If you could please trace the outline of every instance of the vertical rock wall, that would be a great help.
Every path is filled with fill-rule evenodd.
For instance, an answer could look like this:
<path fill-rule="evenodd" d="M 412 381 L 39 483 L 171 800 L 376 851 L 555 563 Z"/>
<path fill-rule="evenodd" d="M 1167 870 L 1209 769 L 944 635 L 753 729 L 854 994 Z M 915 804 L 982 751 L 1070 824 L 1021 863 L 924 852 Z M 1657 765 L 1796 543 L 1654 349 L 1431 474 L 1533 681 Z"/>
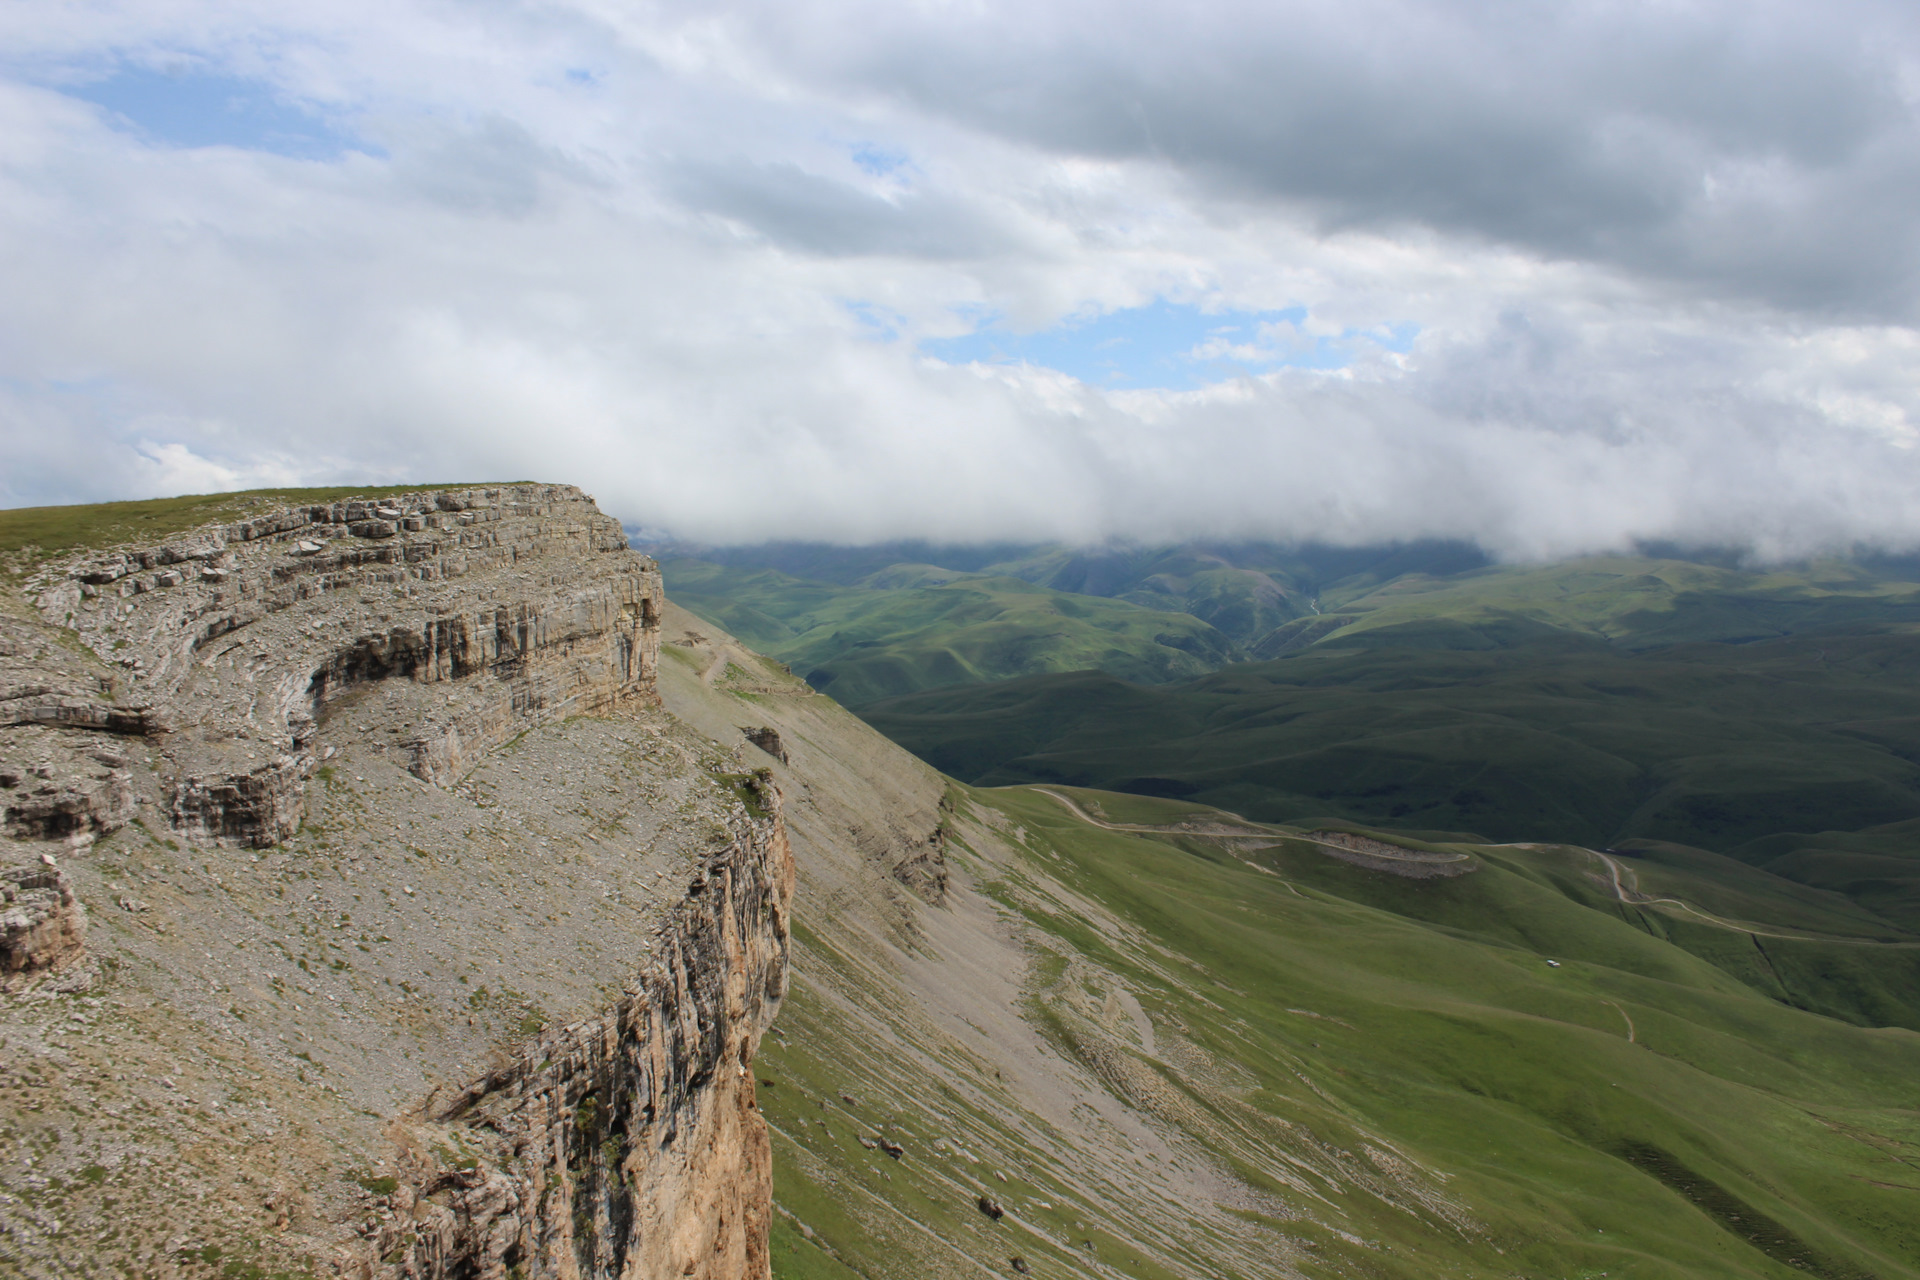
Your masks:
<path fill-rule="evenodd" d="M 656 961 L 606 1015 L 542 1036 L 513 1061 L 398 1131 L 406 1177 L 394 1193 L 395 1216 L 369 1242 L 364 1273 L 371 1280 L 614 1280 L 619 1277 L 690 1277 L 694 1280 L 766 1280 L 772 1187 L 769 1132 L 756 1107 L 751 1058 L 785 990 L 794 866 L 771 778 L 763 773 L 753 781 L 766 817 L 743 816 L 660 929 Z M 444 1152 L 467 1152 L 449 1165 Z"/>

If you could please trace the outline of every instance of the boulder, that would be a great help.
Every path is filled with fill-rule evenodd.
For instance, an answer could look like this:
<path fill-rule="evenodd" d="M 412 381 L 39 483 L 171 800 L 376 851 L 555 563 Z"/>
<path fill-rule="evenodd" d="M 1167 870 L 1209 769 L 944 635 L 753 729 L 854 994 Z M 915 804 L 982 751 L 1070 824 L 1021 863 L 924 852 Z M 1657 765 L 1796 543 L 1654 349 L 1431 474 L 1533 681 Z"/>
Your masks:
<path fill-rule="evenodd" d="M 65 969 L 85 957 L 85 912 L 64 873 L 45 854 L 37 861 L 0 867 L 0 990 L 16 991 L 39 974 Z"/>

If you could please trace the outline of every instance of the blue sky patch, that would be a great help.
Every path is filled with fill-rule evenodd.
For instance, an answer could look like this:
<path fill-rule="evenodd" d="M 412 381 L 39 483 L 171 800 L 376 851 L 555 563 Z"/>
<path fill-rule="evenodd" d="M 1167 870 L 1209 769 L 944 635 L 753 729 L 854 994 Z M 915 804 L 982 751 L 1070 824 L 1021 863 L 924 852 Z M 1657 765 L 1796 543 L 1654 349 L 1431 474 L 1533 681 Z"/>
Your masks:
<path fill-rule="evenodd" d="M 885 177 L 905 167 L 909 158 L 905 153 L 868 143 L 854 145 L 851 151 L 851 157 L 855 165 L 863 171 L 875 177 Z"/>
<path fill-rule="evenodd" d="M 842 304 L 858 323 L 861 336 L 870 340 L 888 342 L 896 340 L 906 328 L 906 318 L 899 312 L 872 302 L 857 300 L 842 300 Z"/>
<path fill-rule="evenodd" d="M 152 143 L 179 148 L 226 146 L 267 152 L 298 159 L 332 159 L 349 150 L 369 149 L 320 115 L 288 103 L 263 82 L 198 70 L 159 70 L 124 66 L 106 78 L 61 88 L 69 95 L 101 106 Z"/>
<path fill-rule="evenodd" d="M 950 363 L 1025 363 L 1057 370 L 1096 386 L 1113 389 L 1193 389 L 1237 377 L 1287 367 L 1334 370 L 1349 366 L 1363 345 L 1403 353 L 1410 349 L 1419 327 L 1408 323 L 1330 335 L 1309 333 L 1302 326 L 1308 314 L 1304 306 L 1268 311 L 1211 312 L 1161 299 L 1145 307 L 1118 310 L 1083 320 L 1071 320 L 1041 332 L 1021 334 L 990 321 L 968 335 L 922 341 L 921 350 Z"/>

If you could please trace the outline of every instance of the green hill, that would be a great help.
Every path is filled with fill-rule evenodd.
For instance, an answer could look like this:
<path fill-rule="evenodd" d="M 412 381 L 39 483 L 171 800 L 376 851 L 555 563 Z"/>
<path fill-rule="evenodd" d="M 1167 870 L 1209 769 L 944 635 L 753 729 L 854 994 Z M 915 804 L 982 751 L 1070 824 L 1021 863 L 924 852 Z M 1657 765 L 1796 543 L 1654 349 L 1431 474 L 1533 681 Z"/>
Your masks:
<path fill-rule="evenodd" d="M 781 1280 L 935 1280 L 1025 1274 L 1048 1277 L 1635 1277 L 1646 1280 L 1920 1277 L 1920 1052 L 1912 945 L 1854 903 L 1697 850 L 1644 843 L 1606 855 L 1561 845 L 1498 847 L 1434 829 L 1415 839 L 1354 823 L 1257 824 L 1190 802 L 1121 793 L 948 785 L 835 705 L 748 656 L 739 679 L 702 680 L 726 642 L 706 634 L 686 661 L 663 663 L 662 693 L 672 711 L 726 741 L 743 723 L 776 727 L 786 751 L 768 764 L 786 793 L 797 864 L 791 993 L 752 1065 L 775 1153 L 774 1275 Z M 944 890 L 910 874 L 938 850 L 949 874 Z"/>
<path fill-rule="evenodd" d="M 1634 652 L 1691 643 L 1737 644 L 1804 634 L 1920 626 L 1920 584 L 1903 561 L 1833 560 L 1763 571 L 1703 560 L 1627 556 L 1591 557 L 1545 566 L 1494 566 L 1473 550 L 1443 543 L 1356 549 L 1274 547 L 1262 544 L 1083 550 L 1058 547 L 949 547 L 906 543 L 846 548 L 796 543 L 725 549 L 657 548 L 673 590 L 693 611 L 795 667 L 849 706 L 934 688 L 1085 669 L 1144 684 L 1194 677 L 1240 660 L 1278 658 L 1313 648 L 1491 650 L 1568 636 Z"/>
<path fill-rule="evenodd" d="M 963 575 L 929 565 L 893 564 L 851 585 L 795 577 L 773 569 L 737 569 L 702 561 L 675 559 L 662 562 L 669 591 L 682 605 L 792 668 L 849 707 L 921 689 L 1000 680 L 1020 675 L 1097 668 L 1140 682 L 1178 680 L 1214 670 L 1235 655 L 1229 640 L 1191 615 L 1146 609 L 1126 602 L 1053 591 L 1014 577 Z"/>
<path fill-rule="evenodd" d="M 761 1064 L 780 1168 L 776 1276 L 963 1274 L 948 1249 L 1002 1272 L 1013 1255 L 1041 1274 L 1480 1276 L 1902 1276 L 1920 1269 L 1913 1163 L 1920 1036 L 1866 1029 L 1789 1007 L 1625 916 L 1574 851 L 1471 848 L 1475 873 L 1421 881 L 1349 864 L 1276 830 L 1270 846 L 1179 832 L 1188 806 L 1127 814 L 1167 824 L 1161 832 L 1098 829 L 1040 791 L 966 791 L 961 810 L 999 834 L 959 853 L 984 898 L 1016 921 L 1032 962 L 1018 1005 L 1046 1048 L 1041 1057 L 1000 1040 L 946 1049 L 947 1063 L 986 1079 L 973 1089 L 915 1079 L 945 1030 L 936 996 L 903 1010 L 887 1038 L 868 1026 L 875 979 L 831 916 L 814 921 L 801 983 Z M 1073 1129 L 1055 1128 L 1034 1075 L 1049 1055 L 1123 1104 L 1113 1119 L 1084 1091 Z M 1172 1159 L 1178 1178 L 1232 1200 L 1227 1226 L 1197 1212 L 1166 1228 L 1153 1165 Z M 1152 1136 L 1091 1171 L 1085 1160 L 1123 1113 Z M 870 1126 L 906 1147 L 896 1162 L 839 1134 Z M 930 961 L 956 963 L 943 925 L 925 943 Z M 975 1185 L 1009 1215 L 992 1223 L 969 1204 Z"/>
<path fill-rule="evenodd" d="M 1189 798 L 1276 822 L 1336 817 L 1406 828 L 1474 832 L 1494 840 L 1554 840 L 1596 847 L 1647 838 L 1718 851 L 1842 895 L 1887 920 L 1920 926 L 1920 858 L 1905 833 L 1919 827 L 1920 636 L 1906 631 L 1804 636 L 1750 644 L 1689 644 L 1637 653 L 1566 633 L 1498 648 L 1427 647 L 1379 627 L 1379 648 L 1319 645 L 1284 660 L 1238 665 L 1196 680 L 1152 689 L 1091 672 L 891 698 L 860 709 L 869 722 L 938 767 L 978 785 L 1042 781 Z"/>

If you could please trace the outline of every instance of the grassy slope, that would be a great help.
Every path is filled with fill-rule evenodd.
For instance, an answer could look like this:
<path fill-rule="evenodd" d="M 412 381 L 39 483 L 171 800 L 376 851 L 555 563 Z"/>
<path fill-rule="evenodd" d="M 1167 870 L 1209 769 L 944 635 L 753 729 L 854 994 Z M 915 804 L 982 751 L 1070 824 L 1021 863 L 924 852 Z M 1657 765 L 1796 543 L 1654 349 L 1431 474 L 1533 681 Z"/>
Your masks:
<path fill-rule="evenodd" d="M 1193 798 L 1273 821 L 1331 815 L 1404 827 L 1478 832 L 1494 840 L 1559 840 L 1595 846 L 1640 837 L 1720 850 L 1842 894 L 1890 918 L 1920 926 L 1920 863 L 1900 836 L 1920 817 L 1920 636 L 1893 634 L 1803 637 L 1745 645 L 1688 645 L 1636 654 L 1570 635 L 1501 649 L 1314 648 L 1287 660 L 1236 666 L 1192 682 L 1150 690 L 1091 672 L 889 700 L 861 709 L 869 721 L 940 768 L 974 782 L 1057 781 Z"/>
<path fill-rule="evenodd" d="M 782 1201 L 853 1269 L 868 1276 L 908 1275 L 879 1209 L 859 1210 L 839 1180 L 954 1241 L 978 1232 L 925 1146 L 942 1125 L 986 1134 L 1013 1180 L 986 1186 L 1031 1226 L 989 1233 L 1051 1274 L 1091 1274 L 1090 1256 L 1125 1274 L 1496 1275 L 1912 1275 L 1920 1264 L 1920 1219 L 1911 1213 L 1920 1147 L 1920 1035 L 1863 1030 L 1779 1006 L 1613 912 L 1577 902 L 1550 882 L 1569 873 L 1561 854 L 1482 851 L 1483 871 L 1455 881 L 1409 881 L 1351 866 L 1296 845 L 1257 856 L 1269 873 L 1242 864 L 1207 841 L 1094 830 L 1033 791 L 971 792 L 975 810 L 1013 832 L 1004 854 L 966 858 L 984 894 L 1021 923 L 1033 959 L 1024 1012 L 1063 1059 L 1085 1068 L 1156 1126 L 1171 1126 L 1269 1199 L 1247 1215 L 1272 1262 L 1251 1271 L 1231 1240 L 1157 1239 L 1146 1223 L 1105 1216 L 1075 1193 L 1072 1135 L 1034 1144 L 1007 1115 L 971 1114 L 952 1097 L 887 1078 L 884 1110 L 911 1154 L 897 1165 L 811 1127 L 843 1089 L 872 1096 L 865 1054 L 909 1056 L 901 1046 L 848 1046 L 831 999 L 804 995 L 761 1061 L 767 1111 L 783 1134 Z M 1116 992 L 1130 993 L 1158 1034 L 1152 1052 L 1111 1012 Z M 857 969 L 832 973 L 832 941 L 821 938 L 810 986 L 868 981 Z"/>
<path fill-rule="evenodd" d="M 1920 622 L 1920 585 L 1883 576 L 1848 562 L 1821 562 L 1781 571 L 1749 572 L 1690 562 L 1629 557 L 1595 557 L 1541 567 L 1487 568 L 1446 579 L 1417 575 L 1354 591 L 1337 587 L 1325 600 L 1327 612 L 1354 618 L 1347 628 L 1322 639 L 1321 644 L 1358 645 L 1419 643 L 1433 647 L 1489 648 L 1514 639 L 1559 632 L 1602 638 L 1636 649 L 1697 641 L 1745 642 L 1809 631 Z M 1398 628 L 1399 636 L 1380 634 Z"/>
<path fill-rule="evenodd" d="M 1254 544 L 1188 545 L 1156 548 L 950 547 L 905 543 L 843 548 L 809 544 L 777 544 L 687 553 L 733 573 L 723 593 L 734 606 L 757 607 L 765 585 L 752 571 L 769 568 L 824 588 L 858 588 L 903 565 L 967 575 L 1015 577 L 1052 590 L 1122 600 L 1158 610 L 1190 613 L 1257 656 L 1277 656 L 1306 629 L 1315 641 L 1344 626 L 1349 642 L 1380 628 L 1442 620 L 1421 642 L 1433 647 L 1487 647 L 1548 631 L 1568 631 L 1638 647 L 1687 641 L 1735 641 L 1891 619 L 1920 620 L 1920 592 L 1913 564 L 1902 561 L 1826 561 L 1768 570 L 1658 556 L 1598 556 L 1542 566 L 1493 566 L 1472 549 L 1445 543 L 1345 549 Z"/>
<path fill-rule="evenodd" d="M 1188 831 L 1118 832 L 1092 826 L 1034 789 L 950 789 L 947 826 L 954 885 L 943 906 L 922 905 L 887 878 L 874 831 L 899 813 L 933 810 L 909 761 L 825 698 L 768 694 L 778 670 L 705 687 L 697 656 L 665 664 L 668 707 L 724 736 L 742 722 L 779 726 L 793 763 L 775 763 L 800 858 L 792 994 L 753 1065 L 776 1148 L 775 1275 L 784 1280 L 1004 1276 L 1017 1255 L 1039 1276 L 1244 1277 L 1741 1277 L 1920 1276 L 1920 1034 L 1858 1027 L 1789 1007 L 1664 933 L 1685 927 L 1684 911 L 1613 902 L 1595 856 L 1567 848 L 1473 848 L 1480 869 L 1460 879 L 1411 881 L 1337 860 L 1280 831 L 1235 853 L 1190 829 L 1199 806 L 1135 795 L 1078 795 L 1110 823 L 1189 823 Z M 1734 884 L 1748 914 L 1793 913 L 1763 874 L 1647 848 L 1634 867 Z M 997 1223 L 974 1207 L 984 1193 L 1008 1210 Z M 897 1161 L 870 1144 L 883 1137 L 905 1148 Z M 1749 935 L 1703 923 L 1731 947 Z M 1827 924 L 1854 909 L 1822 900 Z M 1909 949 L 1853 945 L 1879 957 Z"/>
<path fill-rule="evenodd" d="M 669 589 L 680 604 L 789 665 L 848 706 L 921 689 L 999 680 L 1019 675 L 1098 668 L 1147 683 L 1186 678 L 1212 670 L 1233 655 L 1227 640 L 1195 617 L 1041 588 L 1016 578 L 961 576 L 930 566 L 895 565 L 854 586 L 794 577 L 773 569 L 741 570 L 694 560 L 669 560 L 663 566 Z"/>

